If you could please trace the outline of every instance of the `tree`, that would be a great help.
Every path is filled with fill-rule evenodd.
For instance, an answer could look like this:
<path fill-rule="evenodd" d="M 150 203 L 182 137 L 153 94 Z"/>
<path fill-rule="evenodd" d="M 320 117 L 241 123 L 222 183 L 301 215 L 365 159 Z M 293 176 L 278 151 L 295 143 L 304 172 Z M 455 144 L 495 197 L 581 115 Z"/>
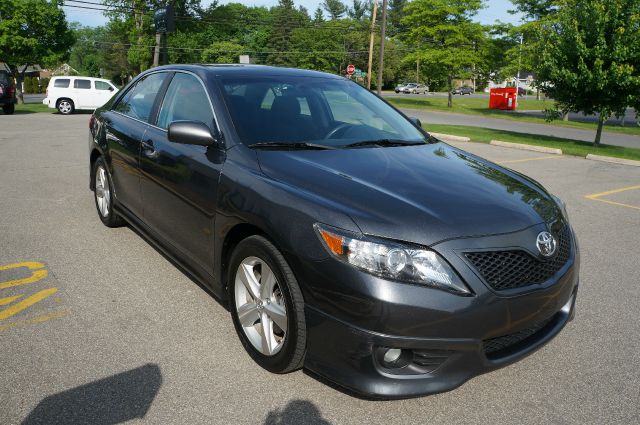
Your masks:
<path fill-rule="evenodd" d="M 516 7 L 516 11 L 510 11 L 511 13 L 520 12 L 529 20 L 537 21 L 550 15 L 557 10 L 558 0 L 510 0 Z"/>
<path fill-rule="evenodd" d="M 388 17 L 388 24 L 389 26 L 388 31 L 391 36 L 396 35 L 406 31 L 401 22 L 404 17 L 405 13 L 404 9 L 407 3 L 407 0 L 389 0 Z"/>
<path fill-rule="evenodd" d="M 202 63 L 239 63 L 239 55 L 243 54 L 244 47 L 239 44 L 227 41 L 213 42 L 210 47 L 206 49 L 202 52 L 201 59 Z"/>
<path fill-rule="evenodd" d="M 324 20 L 322 9 L 318 6 L 314 14 L 313 21 L 314 24 L 319 24 L 325 21 Z"/>
<path fill-rule="evenodd" d="M 271 64 L 283 66 L 291 66 L 294 64 L 291 53 L 289 53 L 292 49 L 291 37 L 294 29 L 309 23 L 310 19 L 308 15 L 294 8 L 293 0 L 279 0 L 279 5 L 272 9 L 273 23 L 269 35 L 269 48 L 271 52 L 267 58 L 267 62 Z"/>
<path fill-rule="evenodd" d="M 19 103 L 24 102 L 21 86 L 27 66 L 35 64 L 39 64 L 44 67 L 54 65 L 66 59 L 74 42 L 74 38 L 65 18 L 65 14 L 61 8 L 62 0 L 49 1 L 45 0 L 1 0 L 0 5 L 0 54 L 2 58 L 0 59 L 13 65 L 18 83 L 17 92 Z M 17 71 L 20 66 L 24 66 L 21 72 Z"/>
<path fill-rule="evenodd" d="M 323 7 L 328 14 L 331 20 L 335 20 L 339 19 L 346 13 L 347 9 L 345 5 L 339 0 L 324 0 L 322 4 Z"/>
<path fill-rule="evenodd" d="M 571 111 L 575 112 L 582 111 L 587 114 L 599 113 L 598 127 L 594 142 L 595 147 L 600 144 L 603 125 L 611 115 L 621 116 L 629 105 L 633 104 L 637 95 L 640 91 L 640 70 L 637 66 L 640 53 L 640 0 L 565 0 L 557 13 L 557 21 L 546 27 L 542 35 L 544 46 L 541 65 L 538 71 L 538 79 L 544 86 L 546 91 L 556 100 L 557 108 L 564 112 Z"/>
<path fill-rule="evenodd" d="M 361 21 L 365 19 L 367 12 L 367 4 L 362 0 L 353 0 L 353 5 L 348 11 L 348 16 L 352 19 L 357 21 Z"/>
<path fill-rule="evenodd" d="M 453 107 L 452 90 L 452 83 L 454 78 L 470 75 L 474 65 L 482 60 L 477 48 L 483 40 L 484 33 L 481 25 L 470 20 L 482 6 L 482 0 L 414 0 L 406 5 L 405 9 L 406 17 L 400 21 L 409 30 L 401 37 L 407 42 L 416 46 L 416 51 L 408 55 L 408 60 L 414 61 L 419 60 L 431 75 L 446 75 L 448 91 L 448 107 Z"/>

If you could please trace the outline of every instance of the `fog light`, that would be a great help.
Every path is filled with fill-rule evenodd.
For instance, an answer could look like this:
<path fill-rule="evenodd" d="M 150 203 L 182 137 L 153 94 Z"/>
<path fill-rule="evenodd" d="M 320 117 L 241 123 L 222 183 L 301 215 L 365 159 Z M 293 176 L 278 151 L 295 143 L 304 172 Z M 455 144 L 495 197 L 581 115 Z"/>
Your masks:
<path fill-rule="evenodd" d="M 384 362 L 389 365 L 394 363 L 400 358 L 402 354 L 402 350 L 397 348 L 395 349 L 387 349 L 385 353 L 383 359 Z"/>

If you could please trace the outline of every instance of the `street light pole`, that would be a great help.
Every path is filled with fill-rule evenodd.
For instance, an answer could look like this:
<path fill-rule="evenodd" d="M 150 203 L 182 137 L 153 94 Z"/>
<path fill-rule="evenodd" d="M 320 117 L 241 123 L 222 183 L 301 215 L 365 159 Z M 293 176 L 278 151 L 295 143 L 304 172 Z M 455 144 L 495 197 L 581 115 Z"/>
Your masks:
<path fill-rule="evenodd" d="M 388 0 L 383 0 L 382 8 L 381 29 L 380 55 L 379 62 L 377 81 L 377 94 L 381 96 L 383 79 L 384 59 L 384 51 L 386 31 L 386 24 L 387 8 Z"/>
<path fill-rule="evenodd" d="M 523 38 L 523 34 L 521 34 L 520 37 L 520 41 L 519 58 L 517 74 L 517 83 L 516 87 L 519 88 L 520 86 L 520 73 L 522 54 Z"/>

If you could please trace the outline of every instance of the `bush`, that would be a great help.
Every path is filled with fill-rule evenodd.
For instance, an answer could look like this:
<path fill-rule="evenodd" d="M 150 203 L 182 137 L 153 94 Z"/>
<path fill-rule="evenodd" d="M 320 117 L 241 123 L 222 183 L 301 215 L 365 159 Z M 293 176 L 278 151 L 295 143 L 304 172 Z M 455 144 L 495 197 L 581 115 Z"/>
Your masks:
<path fill-rule="evenodd" d="M 44 77 L 40 79 L 40 87 L 39 93 L 45 93 L 49 83 L 50 79 L 45 77 Z"/>

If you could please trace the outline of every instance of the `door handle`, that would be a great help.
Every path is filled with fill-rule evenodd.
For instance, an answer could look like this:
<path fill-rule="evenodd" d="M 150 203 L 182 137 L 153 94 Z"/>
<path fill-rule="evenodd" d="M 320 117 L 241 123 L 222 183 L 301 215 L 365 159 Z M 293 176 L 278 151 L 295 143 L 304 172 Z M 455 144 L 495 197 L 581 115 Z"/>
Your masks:
<path fill-rule="evenodd" d="M 153 159 L 157 157 L 159 153 L 155 148 L 153 143 L 151 139 L 146 141 L 142 141 L 141 143 L 142 149 L 142 153 L 147 157 Z"/>

